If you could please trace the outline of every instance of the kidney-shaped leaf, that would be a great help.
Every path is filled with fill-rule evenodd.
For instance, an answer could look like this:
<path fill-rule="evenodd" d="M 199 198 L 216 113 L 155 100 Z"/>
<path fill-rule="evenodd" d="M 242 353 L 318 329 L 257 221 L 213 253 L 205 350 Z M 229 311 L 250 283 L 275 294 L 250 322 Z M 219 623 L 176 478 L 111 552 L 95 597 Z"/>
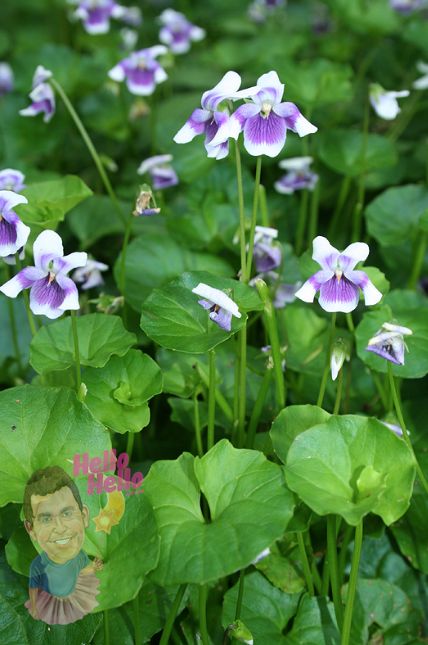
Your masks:
<path fill-rule="evenodd" d="M 320 146 L 319 153 L 322 160 L 329 167 L 337 172 L 351 177 L 355 177 L 363 172 L 391 166 L 397 161 L 397 154 L 393 143 L 385 137 L 373 134 L 368 135 L 366 143 L 362 132 L 355 130 L 336 129 L 320 134 Z"/>
<path fill-rule="evenodd" d="M 154 463 L 144 484 L 145 492 L 153 505 L 161 537 L 161 552 L 158 566 L 152 575 L 154 581 L 162 585 L 188 582 L 201 584 L 218 579 L 249 565 L 261 551 L 271 545 L 283 532 L 293 513 L 293 497 L 285 485 L 281 467 L 269 462 L 257 451 L 233 448 L 227 440 L 221 440 L 203 458 L 195 458 L 186 452 L 174 461 L 161 461 Z M 205 519 L 201 509 L 201 492 L 205 497 L 210 517 Z"/>
<path fill-rule="evenodd" d="M 349 524 L 356 525 L 369 512 L 379 515 L 387 525 L 399 519 L 409 507 L 415 473 L 414 459 L 406 444 L 385 426 L 374 419 L 352 415 L 338 417 L 333 416 L 327 421 L 298 435 L 289 449 L 286 465 L 287 483 L 311 509 L 320 515 L 333 514 L 341 515 Z"/>
<path fill-rule="evenodd" d="M 273 422 L 270 432 L 272 443 L 275 451 L 283 463 L 285 463 L 288 451 L 293 441 L 299 434 L 316 425 L 326 422 L 329 418 L 330 414 L 321 408 L 313 405 L 290 405 L 280 412 Z"/>

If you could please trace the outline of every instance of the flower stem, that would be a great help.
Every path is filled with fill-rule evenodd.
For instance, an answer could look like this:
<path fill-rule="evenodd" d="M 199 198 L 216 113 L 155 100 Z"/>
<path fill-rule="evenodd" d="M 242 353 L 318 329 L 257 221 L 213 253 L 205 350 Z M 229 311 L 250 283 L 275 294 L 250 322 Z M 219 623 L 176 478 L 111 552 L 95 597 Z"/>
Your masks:
<path fill-rule="evenodd" d="M 266 194 L 266 189 L 261 183 L 259 186 L 259 193 L 260 209 L 262 225 L 269 228 L 269 218 L 267 205 Z"/>
<path fill-rule="evenodd" d="M 346 561 L 347 550 L 353 533 L 352 527 L 346 523 L 345 531 L 340 551 L 338 560 L 339 580 L 339 584 L 343 584 L 343 579 Z"/>
<path fill-rule="evenodd" d="M 240 150 L 238 141 L 235 141 L 235 149 L 236 171 L 237 181 L 240 227 L 240 244 L 241 268 L 240 279 L 245 281 L 246 273 L 246 248 L 245 221 L 244 200 L 242 176 L 242 170 Z"/>
<path fill-rule="evenodd" d="M 33 336 L 38 332 L 36 327 L 34 318 L 30 306 L 28 293 L 24 288 L 23 292 L 23 296 L 28 320 L 32 336 Z M 18 273 L 22 268 L 22 264 L 18 253 L 16 253 L 15 256 Z"/>
<path fill-rule="evenodd" d="M 413 289 L 415 288 L 419 279 L 423 266 L 427 244 L 428 239 L 427 232 L 423 231 L 418 231 L 418 236 L 416 244 L 416 248 L 414 254 L 414 258 L 413 265 L 410 277 L 408 283 L 408 288 Z"/>
<path fill-rule="evenodd" d="M 193 395 L 194 413 L 194 423 L 196 444 L 199 457 L 203 455 L 203 448 L 201 435 L 200 420 L 198 400 L 198 393 L 196 390 Z"/>
<path fill-rule="evenodd" d="M 210 641 L 207 626 L 206 607 L 207 601 L 208 589 L 206 585 L 201 585 L 199 588 L 199 622 L 200 632 L 201 638 L 203 645 L 210 645 Z"/>
<path fill-rule="evenodd" d="M 133 432 L 128 432 L 127 435 L 127 439 L 126 452 L 129 458 L 129 461 L 131 461 L 132 457 L 133 450 L 135 437 L 135 433 Z"/>
<path fill-rule="evenodd" d="M 333 600 L 337 622 L 340 630 L 343 622 L 343 611 L 340 592 L 339 574 L 336 544 L 337 543 L 336 528 L 336 515 L 327 515 L 327 542 L 328 562 Z"/>
<path fill-rule="evenodd" d="M 297 227 L 295 249 L 296 255 L 300 255 L 302 249 L 307 217 L 308 208 L 309 194 L 307 190 L 302 190 L 298 223 Z"/>
<path fill-rule="evenodd" d="M 271 382 L 272 370 L 268 368 L 265 372 L 263 378 L 251 415 L 248 427 L 248 432 L 246 444 L 247 448 L 253 448 L 257 428 L 267 393 Z"/>
<path fill-rule="evenodd" d="M 238 593 L 235 612 L 235 621 L 240 619 L 242 608 L 244 590 L 245 574 L 245 570 L 241 569 L 239 578 L 239 582 Z"/>
<path fill-rule="evenodd" d="M 271 301 L 269 291 L 265 282 L 257 278 L 256 283 L 257 290 L 264 304 L 264 319 L 268 334 L 271 347 L 273 362 L 273 367 L 275 376 L 276 394 L 276 401 L 279 409 L 285 408 L 285 398 L 284 377 L 282 369 L 282 361 L 279 338 L 276 316 L 276 313 Z"/>
<path fill-rule="evenodd" d="M 238 447 L 242 447 L 244 444 L 245 424 L 246 408 L 246 354 L 247 348 L 246 344 L 247 338 L 247 330 L 245 324 L 240 333 L 240 342 L 239 385 L 238 414 Z"/>
<path fill-rule="evenodd" d="M 76 317 L 76 313 L 73 309 L 70 313 L 71 313 L 71 323 L 73 336 L 74 348 L 74 355 L 76 374 L 76 390 L 79 394 L 81 383 L 81 369 L 80 358 L 79 343 L 77 325 Z"/>
<path fill-rule="evenodd" d="M 337 227 L 339 222 L 341 213 L 346 200 L 348 195 L 351 184 L 351 177 L 346 175 L 343 178 L 340 189 L 338 200 L 336 204 L 335 210 L 330 223 L 328 231 L 328 238 L 330 239 L 335 236 Z"/>
<path fill-rule="evenodd" d="M 215 414 L 215 407 L 216 379 L 215 356 L 214 350 L 209 350 L 209 381 L 208 404 L 208 419 L 207 442 L 207 450 L 209 451 L 213 447 L 214 443 Z"/>
<path fill-rule="evenodd" d="M 315 592 L 311 572 L 307 555 L 304 542 L 303 534 L 300 532 L 296 532 L 296 534 L 298 545 L 301 562 L 306 583 L 307 588 L 310 595 L 314 596 Z"/>
<path fill-rule="evenodd" d="M 416 471 L 421 482 L 426 492 L 428 493 L 428 483 L 424 475 L 416 457 L 410 438 L 408 435 L 397 392 L 391 363 L 388 360 L 388 374 L 391 392 L 393 401 L 399 424 L 401 426 L 403 434 L 403 438 L 411 451 L 415 460 Z"/>
<path fill-rule="evenodd" d="M 312 240 L 316 237 L 318 225 L 319 198 L 320 192 L 320 180 L 318 180 L 314 189 L 311 196 L 310 209 L 310 216 L 308 228 L 308 247 L 310 247 Z"/>
<path fill-rule="evenodd" d="M 120 264 L 119 285 L 120 291 L 124 296 L 125 284 L 126 256 L 130 237 L 132 229 L 132 224 L 134 216 L 135 215 L 131 214 L 128 219 L 126 223 L 125 231 L 122 246 L 120 258 Z"/>
<path fill-rule="evenodd" d="M 22 372 L 23 368 L 21 355 L 19 345 L 15 313 L 14 304 L 10 298 L 7 298 L 10 326 L 15 357 L 17 362 L 20 374 Z M 7 279 L 12 279 L 12 272 L 10 266 L 6 265 L 5 264 L 6 270 Z"/>
<path fill-rule="evenodd" d="M 94 145 L 87 131 L 64 90 L 55 78 L 50 78 L 49 81 L 62 100 L 77 128 L 94 162 L 104 186 L 114 205 L 122 223 L 126 224 L 126 219 L 120 205 L 106 172 Z"/>
<path fill-rule="evenodd" d="M 371 369 L 371 374 L 372 378 L 377 390 L 383 406 L 386 413 L 389 409 L 388 400 L 387 395 L 383 386 L 377 373 L 372 370 Z"/>
<path fill-rule="evenodd" d="M 185 591 L 187 587 L 187 584 L 182 584 L 177 591 L 175 598 L 166 622 L 163 630 L 159 645 L 168 645 L 171 633 L 175 619 L 180 607 Z"/>
<path fill-rule="evenodd" d="M 357 241 L 360 237 L 361 233 L 362 215 L 364 205 L 365 191 L 366 162 L 369 125 L 369 108 L 370 106 L 368 90 L 366 92 L 363 123 L 363 140 L 361 156 L 362 156 L 362 170 L 358 179 L 357 201 L 354 212 L 353 219 L 352 240 Z"/>
<path fill-rule="evenodd" d="M 336 311 L 332 315 L 330 332 L 329 343 L 327 350 L 326 361 L 323 374 L 318 397 L 317 402 L 317 407 L 322 407 L 327 381 L 328 376 L 330 368 L 330 359 L 335 333 L 336 315 Z"/>
<path fill-rule="evenodd" d="M 259 191 L 261 172 L 262 156 L 257 157 L 255 177 L 253 201 L 252 217 L 251 222 L 248 253 L 247 258 L 246 275 L 245 282 L 249 281 L 251 277 L 252 259 L 253 259 L 255 230 L 257 219 L 259 195 Z"/>
<path fill-rule="evenodd" d="M 358 575 L 358 571 L 362 545 L 363 533 L 363 521 L 362 519 L 355 529 L 355 537 L 351 568 L 346 600 L 342 632 L 341 645 L 349 645 L 353 611 L 353 607 L 355 598 Z"/>

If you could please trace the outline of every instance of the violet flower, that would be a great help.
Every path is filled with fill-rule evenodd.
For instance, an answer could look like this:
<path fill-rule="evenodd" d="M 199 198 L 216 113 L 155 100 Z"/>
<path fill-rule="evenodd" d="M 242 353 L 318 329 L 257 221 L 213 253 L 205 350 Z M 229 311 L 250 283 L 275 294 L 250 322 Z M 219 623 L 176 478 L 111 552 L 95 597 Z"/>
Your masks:
<path fill-rule="evenodd" d="M 25 186 L 24 182 L 25 178 L 24 174 L 18 170 L 8 168 L 0 171 L 0 190 L 5 190 L 12 191 L 18 193 L 23 190 Z"/>
<path fill-rule="evenodd" d="M 172 155 L 167 154 L 165 155 L 159 155 L 151 157 L 141 163 L 137 171 L 138 174 L 143 174 L 147 173 L 150 175 L 154 189 L 159 190 L 173 186 L 178 184 L 178 178 L 175 171 L 170 164 L 173 158 Z"/>
<path fill-rule="evenodd" d="M 282 283 L 275 289 L 274 295 L 273 306 L 278 309 L 283 308 L 288 304 L 290 304 L 295 301 L 297 292 L 300 288 L 303 282 L 299 281 L 293 284 L 287 283 Z"/>
<path fill-rule="evenodd" d="M 46 123 L 50 121 L 55 112 L 55 98 L 54 93 L 50 84 L 46 82 L 53 75 L 50 71 L 39 65 L 36 69 L 33 78 L 32 87 L 33 89 L 29 95 L 32 102 L 30 106 L 19 111 L 20 116 L 35 116 L 40 113 L 44 113 L 44 122 Z"/>
<path fill-rule="evenodd" d="M 198 108 L 194 110 L 185 124 L 174 137 L 174 141 L 179 144 L 188 143 L 197 135 L 205 134 L 205 148 L 210 158 L 222 159 L 228 155 L 229 147 L 228 140 L 229 136 L 228 132 L 229 112 L 226 107 L 223 111 L 218 109 L 223 101 L 229 99 L 234 100 L 242 98 L 247 98 L 256 92 L 258 88 L 251 88 L 247 90 L 239 90 L 241 79 L 238 73 L 229 70 L 215 87 L 203 93 L 201 101 L 202 109 Z M 214 145 L 213 141 L 214 137 L 218 140 Z"/>
<path fill-rule="evenodd" d="M 129 91 L 135 95 L 144 96 L 151 95 L 154 91 L 156 86 L 167 79 L 167 74 L 156 58 L 161 55 L 167 53 L 167 48 L 162 45 L 158 45 L 152 47 L 140 50 L 131 54 L 120 62 L 108 72 L 109 77 L 118 82 L 125 81 Z"/>
<path fill-rule="evenodd" d="M 0 97 L 5 95 L 13 90 L 14 80 L 13 72 L 11 66 L 5 62 L 0 62 Z"/>
<path fill-rule="evenodd" d="M 28 203 L 27 198 L 14 192 L 7 190 L 0 190 L 0 257 L 5 258 L 20 251 L 27 241 L 30 233 L 30 228 L 22 222 L 13 209 L 18 205 Z"/>
<path fill-rule="evenodd" d="M 89 34 L 103 34 L 109 31 L 111 18 L 120 18 L 124 9 L 113 0 L 80 0 L 74 14 L 77 18 L 82 20 L 84 28 Z"/>
<path fill-rule="evenodd" d="M 75 270 L 72 276 L 73 281 L 80 284 L 82 290 L 87 290 L 97 286 L 103 285 L 104 283 L 101 273 L 108 270 L 110 266 L 92 259 L 88 259 L 85 265 Z"/>
<path fill-rule="evenodd" d="M 242 317 L 237 305 L 229 296 L 227 296 L 223 291 L 209 286 L 204 283 L 200 283 L 191 291 L 202 298 L 198 302 L 203 308 L 209 310 L 209 318 L 225 331 L 231 331 L 231 325 L 232 315 L 238 318 Z"/>
<path fill-rule="evenodd" d="M 172 9 L 167 9 L 162 12 L 159 18 L 162 25 L 159 35 L 159 41 L 168 46 L 172 53 L 177 54 L 183 54 L 190 50 L 191 41 L 201 41 L 205 36 L 205 30 L 189 22 L 185 15 Z"/>
<path fill-rule="evenodd" d="M 313 253 L 312 258 L 320 265 L 322 269 L 309 278 L 297 292 L 296 297 L 306 302 L 313 302 L 315 294 L 320 290 L 319 303 L 326 312 L 342 312 L 349 313 L 357 307 L 359 300 L 359 288 L 363 291 L 366 306 L 379 303 L 383 295 L 373 284 L 364 271 L 353 269 L 358 263 L 365 260 L 370 252 L 367 244 L 358 242 L 350 244 L 342 253 L 333 247 L 325 237 L 319 236 L 313 240 Z"/>
<path fill-rule="evenodd" d="M 281 160 L 278 166 L 289 171 L 275 182 L 274 186 L 277 191 L 282 194 L 292 194 L 296 191 L 304 189 L 310 190 L 314 189 L 318 180 L 318 175 L 310 170 L 310 165 L 313 161 L 313 157 L 298 157 Z"/>
<path fill-rule="evenodd" d="M 281 102 L 284 90 L 284 86 L 280 81 L 276 72 L 272 71 L 258 78 L 256 87 L 258 91 L 251 97 L 253 101 L 239 107 L 231 116 L 229 122 L 229 136 L 237 139 L 242 130 L 244 134 L 244 146 L 249 154 L 255 156 L 266 155 L 270 157 L 278 156 L 285 144 L 287 129 L 291 129 L 301 137 L 316 132 L 318 128 L 309 122 L 300 112 L 296 105 L 290 102 Z M 221 142 L 220 133 L 212 140 L 212 146 Z"/>
<path fill-rule="evenodd" d="M 418 60 L 416 66 L 418 70 L 423 76 L 415 81 L 414 81 L 412 85 L 413 89 L 419 90 L 423 90 L 428 89 L 428 64 Z"/>
<path fill-rule="evenodd" d="M 254 258 L 256 270 L 261 273 L 266 273 L 280 266 L 282 258 L 281 248 L 279 246 L 275 246 L 274 243 L 278 236 L 278 230 L 270 227 L 256 226 L 255 228 L 254 245 Z"/>
<path fill-rule="evenodd" d="M 401 110 L 397 102 L 397 98 L 409 96 L 409 90 L 395 91 L 386 91 L 380 84 L 370 84 L 370 89 L 369 94 L 370 102 L 376 113 L 380 117 L 386 120 L 393 120 Z"/>
<path fill-rule="evenodd" d="M 66 310 L 79 310 L 78 290 L 74 282 L 66 274 L 74 268 L 85 266 L 87 259 L 87 254 L 78 252 L 72 253 L 67 256 L 63 256 L 63 247 L 61 238 L 57 233 L 51 230 L 44 230 L 36 239 L 33 245 L 33 253 L 35 266 L 26 267 L 0 287 L 0 291 L 9 297 L 14 298 L 24 289 L 30 288 L 30 308 L 35 315 L 44 315 L 51 319 L 55 319 L 62 315 Z"/>
<path fill-rule="evenodd" d="M 332 380 L 335 381 L 345 361 L 345 360 L 350 361 L 349 349 L 347 345 L 343 339 L 339 338 L 335 340 L 332 349 L 330 359 L 330 368 Z"/>
<path fill-rule="evenodd" d="M 384 323 L 381 328 L 376 333 L 368 342 L 366 350 L 374 353 L 397 365 L 404 365 L 404 355 L 406 347 L 404 339 L 405 335 L 412 335 L 412 330 L 408 328 L 390 323 Z"/>
<path fill-rule="evenodd" d="M 408 15 L 414 12 L 427 6 L 428 5 L 427 0 L 390 0 L 390 7 L 397 12 L 406 15 Z"/>

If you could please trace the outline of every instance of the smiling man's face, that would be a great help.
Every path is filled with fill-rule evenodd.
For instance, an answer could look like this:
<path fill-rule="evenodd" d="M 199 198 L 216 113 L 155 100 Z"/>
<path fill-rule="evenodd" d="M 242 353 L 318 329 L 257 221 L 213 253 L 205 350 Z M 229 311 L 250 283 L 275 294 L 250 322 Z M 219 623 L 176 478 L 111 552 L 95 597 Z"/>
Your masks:
<path fill-rule="evenodd" d="M 65 486 L 55 492 L 47 495 L 31 495 L 31 502 L 33 517 L 33 524 L 28 530 L 32 539 L 36 541 L 54 563 L 63 564 L 76 556 L 82 548 L 86 528 L 89 522 L 89 512 L 85 505 L 81 511 L 69 487 Z"/>

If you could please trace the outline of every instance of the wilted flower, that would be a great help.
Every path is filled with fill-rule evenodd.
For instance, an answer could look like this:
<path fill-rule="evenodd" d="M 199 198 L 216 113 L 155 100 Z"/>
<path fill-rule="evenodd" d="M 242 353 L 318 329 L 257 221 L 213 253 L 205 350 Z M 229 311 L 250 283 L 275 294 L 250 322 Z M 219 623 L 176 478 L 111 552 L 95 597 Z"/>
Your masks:
<path fill-rule="evenodd" d="M 167 79 L 167 74 L 156 58 L 161 55 L 167 53 L 167 48 L 162 45 L 158 45 L 152 47 L 140 50 L 131 54 L 120 62 L 108 72 L 109 77 L 118 82 L 126 81 L 126 85 L 131 93 L 142 96 L 151 95 L 154 91 L 156 86 Z"/>
<path fill-rule="evenodd" d="M 386 120 L 393 120 L 401 110 L 397 102 L 397 98 L 409 96 L 409 90 L 395 91 L 386 91 L 380 84 L 370 84 L 370 90 L 369 95 L 371 104 L 378 116 Z"/>
<path fill-rule="evenodd" d="M 152 200 L 154 202 L 154 198 L 151 189 L 145 189 L 141 190 L 137 198 L 133 215 L 137 217 L 142 216 L 150 216 L 155 215 L 160 213 L 160 208 L 156 208 L 155 202 L 153 207 L 151 204 Z"/>
<path fill-rule="evenodd" d="M 124 305 L 124 296 L 113 296 L 108 294 L 100 293 L 97 299 L 89 300 L 90 303 L 96 304 L 97 311 L 108 314 L 114 314 L 118 312 Z"/>
<path fill-rule="evenodd" d="M 46 123 L 50 121 L 55 112 L 55 97 L 51 86 L 46 81 L 52 77 L 52 73 L 40 65 L 36 69 L 33 78 L 32 87 L 33 89 L 29 95 L 32 102 L 30 106 L 19 111 L 19 114 L 23 116 L 34 116 L 40 113 L 44 113 L 44 122 Z"/>
<path fill-rule="evenodd" d="M 210 319 L 226 331 L 230 331 L 232 315 L 238 318 L 241 317 L 237 304 L 228 296 L 222 291 L 218 289 L 209 286 L 204 283 L 200 283 L 191 291 L 202 298 L 198 302 L 203 308 L 209 310 L 209 315 Z"/>
<path fill-rule="evenodd" d="M 79 310 L 78 290 L 74 282 L 66 274 L 71 270 L 85 265 L 87 260 L 87 254 L 78 252 L 72 253 L 67 256 L 63 256 L 63 247 L 61 238 L 57 233 L 51 230 L 44 230 L 36 239 L 33 245 L 33 253 L 35 266 L 26 267 L 0 287 L 0 291 L 9 297 L 14 298 L 24 289 L 30 288 L 30 308 L 35 315 L 44 315 L 51 319 L 59 318 L 66 310 Z"/>
<path fill-rule="evenodd" d="M 205 30 L 189 22 L 185 16 L 181 13 L 171 9 L 167 9 L 162 12 L 159 18 L 162 25 L 159 35 L 159 40 L 170 48 L 173 54 L 181 54 L 186 52 L 190 49 L 191 41 L 201 41 L 205 36 Z"/>
<path fill-rule="evenodd" d="M 104 284 L 104 281 L 102 277 L 101 272 L 107 271 L 109 267 L 105 264 L 92 259 L 88 259 L 86 265 L 75 270 L 72 276 L 73 281 L 81 284 L 81 289 L 86 290 Z"/>
<path fill-rule="evenodd" d="M 346 343 L 341 338 L 335 339 L 332 349 L 330 359 L 330 367 L 332 380 L 335 381 L 337 377 L 339 372 L 343 365 L 345 360 L 350 361 L 349 349 Z"/>
<path fill-rule="evenodd" d="M 367 244 L 358 242 L 351 244 L 341 253 L 331 245 L 325 237 L 319 236 L 313 240 L 313 253 L 312 257 L 322 268 L 304 283 L 295 296 L 306 302 L 313 302 L 316 292 L 320 290 L 319 303 L 326 312 L 342 312 L 349 313 L 357 307 L 359 300 L 359 288 L 363 292 L 366 305 L 373 305 L 379 302 L 382 297 L 381 293 L 373 284 L 364 271 L 354 269 L 357 263 L 365 260 L 370 252 Z"/>
<path fill-rule="evenodd" d="M 374 353 L 390 361 L 395 364 L 404 365 L 404 355 L 406 347 L 404 339 L 405 335 L 412 335 L 412 330 L 408 328 L 390 323 L 384 323 L 380 329 L 376 333 L 368 342 L 366 350 Z"/>
<path fill-rule="evenodd" d="M 427 6 L 427 0 L 390 0 L 390 7 L 394 10 L 400 13 L 405 14 L 409 14 L 415 11 Z"/>
<path fill-rule="evenodd" d="M 259 77 L 256 88 L 257 92 L 251 96 L 253 101 L 239 107 L 231 116 L 228 124 L 229 136 L 237 139 L 242 130 L 244 134 L 244 146 L 249 154 L 254 156 L 265 155 L 272 157 L 277 156 L 285 145 L 287 129 L 295 131 L 301 137 L 317 131 L 317 127 L 310 123 L 300 112 L 295 104 L 290 102 L 281 102 L 284 90 L 284 86 L 274 70 Z M 213 146 L 220 142 L 221 135 L 219 132 L 212 142 Z"/>
<path fill-rule="evenodd" d="M 310 170 L 310 166 L 313 160 L 313 157 L 298 157 L 281 160 L 278 166 L 289 171 L 275 182 L 274 186 L 277 191 L 282 194 L 291 194 L 298 190 L 306 189 L 313 190 L 318 180 L 318 175 Z"/>
<path fill-rule="evenodd" d="M 170 164 L 173 158 L 172 155 L 166 154 L 168 155 L 159 155 L 151 157 L 142 162 L 137 171 L 140 175 L 147 173 L 150 175 L 153 184 L 153 188 L 156 190 L 167 188 L 178 184 L 178 178 L 176 173 Z"/>
<path fill-rule="evenodd" d="M 214 88 L 203 93 L 201 101 L 202 109 L 196 108 L 184 125 L 174 137 L 174 141 L 179 144 L 191 142 L 196 135 L 205 134 L 205 147 L 209 158 L 221 159 L 227 156 L 229 150 L 228 135 L 229 112 L 225 108 L 222 112 L 218 109 L 221 103 L 227 99 L 234 100 L 251 96 L 258 88 L 252 88 L 248 90 L 240 90 L 241 78 L 235 71 L 228 71 Z M 213 144 L 214 137 L 219 141 Z"/>
<path fill-rule="evenodd" d="M 428 88 L 428 64 L 418 60 L 416 66 L 418 70 L 423 76 L 415 81 L 414 81 L 412 85 L 413 89 L 424 90 Z"/>
<path fill-rule="evenodd" d="M 278 230 L 270 227 L 256 226 L 255 228 L 254 245 L 254 258 L 257 271 L 263 273 L 268 272 L 276 268 L 281 264 L 282 254 L 280 246 L 274 245 L 274 240 L 276 240 L 278 236 Z"/>
<path fill-rule="evenodd" d="M 23 196 L 7 190 L 0 190 L 0 257 L 6 258 L 11 255 L 17 253 L 26 243 L 30 233 L 30 228 L 23 223 L 13 209 L 18 205 L 28 203 L 28 200 Z"/>
<path fill-rule="evenodd" d="M 14 82 L 13 72 L 11 67 L 8 63 L 2 62 L 0 64 L 0 97 L 12 91 Z"/>
<path fill-rule="evenodd" d="M 24 174 L 18 170 L 8 168 L 0 171 L 0 190 L 5 190 L 12 191 L 17 193 L 25 188 L 24 182 L 25 178 Z"/>

